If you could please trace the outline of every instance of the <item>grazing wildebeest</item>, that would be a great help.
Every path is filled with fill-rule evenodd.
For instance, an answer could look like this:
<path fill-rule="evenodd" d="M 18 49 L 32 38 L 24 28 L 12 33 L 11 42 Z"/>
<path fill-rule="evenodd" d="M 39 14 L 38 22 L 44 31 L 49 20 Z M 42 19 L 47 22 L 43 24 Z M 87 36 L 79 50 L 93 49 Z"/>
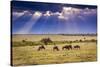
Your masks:
<path fill-rule="evenodd" d="M 72 45 L 66 45 L 62 47 L 62 50 L 67 49 L 68 50 L 72 49 Z"/>
<path fill-rule="evenodd" d="M 38 47 L 38 51 L 42 50 L 42 49 L 46 50 L 45 49 L 44 45 L 42 45 Z"/>
<path fill-rule="evenodd" d="M 57 47 L 56 44 L 53 48 L 53 51 L 56 51 L 54 50 L 59 51 L 58 45 Z"/>
<path fill-rule="evenodd" d="M 80 49 L 80 46 L 79 45 L 75 45 L 74 48 L 76 49 Z"/>

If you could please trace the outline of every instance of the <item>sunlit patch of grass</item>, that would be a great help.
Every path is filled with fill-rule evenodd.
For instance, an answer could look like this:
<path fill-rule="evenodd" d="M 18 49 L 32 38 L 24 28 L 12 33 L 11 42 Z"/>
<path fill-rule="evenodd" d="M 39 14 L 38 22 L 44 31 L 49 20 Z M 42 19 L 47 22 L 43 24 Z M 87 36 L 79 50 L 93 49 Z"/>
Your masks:
<path fill-rule="evenodd" d="M 31 46 L 14 47 L 13 46 L 13 51 L 12 55 L 13 53 L 13 58 L 12 62 L 13 60 L 13 65 L 34 65 L 43 64 L 47 64 L 56 63 L 54 64 L 59 63 L 64 63 L 75 62 L 79 62 L 92 61 L 96 61 L 96 57 L 97 59 L 96 55 L 97 51 L 96 53 L 96 43 L 94 42 L 95 43 L 91 42 L 93 43 L 78 43 L 76 44 L 80 45 L 81 48 L 79 49 L 65 50 L 61 50 L 61 47 L 64 45 L 60 45 L 58 46 L 60 50 L 61 51 L 53 51 L 52 49 L 53 45 L 50 45 L 46 46 L 46 50 L 38 51 L 37 50 L 38 46 L 34 46 L 34 48 Z M 76 43 L 75 44 L 73 43 L 72 45 L 75 45 Z"/>

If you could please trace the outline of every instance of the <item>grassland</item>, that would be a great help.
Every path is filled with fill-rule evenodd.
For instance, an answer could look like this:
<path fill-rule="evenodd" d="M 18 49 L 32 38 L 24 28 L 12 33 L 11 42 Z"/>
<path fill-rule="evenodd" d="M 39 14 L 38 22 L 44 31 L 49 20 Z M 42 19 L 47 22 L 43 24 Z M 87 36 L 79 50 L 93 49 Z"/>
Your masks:
<path fill-rule="evenodd" d="M 96 36 L 71 36 L 55 35 L 13 35 L 12 38 L 12 65 L 31 65 L 46 64 L 51 64 L 66 63 L 79 62 L 83 62 L 96 61 L 97 59 L 97 47 L 96 49 L 97 44 L 96 40 L 97 40 Z M 37 51 L 37 50 L 39 46 L 39 41 L 43 38 L 47 38 L 45 37 L 49 37 L 52 41 L 56 43 L 56 44 L 60 50 L 61 51 L 53 51 L 53 47 L 54 45 L 52 43 L 48 45 L 44 46 L 47 48 L 45 50 Z M 74 48 L 71 50 L 62 50 L 62 48 L 64 45 L 68 45 L 70 44 L 67 42 L 72 41 L 72 43 L 70 43 L 73 46 L 78 45 L 82 48 L 78 49 L 74 49 Z M 22 40 L 26 40 L 28 42 L 24 43 L 22 42 Z M 18 46 L 13 46 L 16 45 Z M 83 41 L 80 41 L 81 40 Z M 20 46 L 21 45 L 23 46 Z"/>
<path fill-rule="evenodd" d="M 76 36 L 72 35 L 74 36 L 70 35 L 35 35 L 25 34 L 27 35 L 19 34 L 20 35 L 16 34 L 12 36 L 12 40 L 15 41 L 19 41 L 17 42 L 24 40 L 22 39 L 26 39 L 28 41 L 39 41 L 43 38 L 48 38 L 48 37 L 53 41 L 70 41 L 81 40 L 79 39 L 84 40 L 85 37 L 87 41 L 88 40 L 95 39 L 97 38 L 96 35 L 91 36 L 89 35 L 84 36 L 78 35 Z"/>

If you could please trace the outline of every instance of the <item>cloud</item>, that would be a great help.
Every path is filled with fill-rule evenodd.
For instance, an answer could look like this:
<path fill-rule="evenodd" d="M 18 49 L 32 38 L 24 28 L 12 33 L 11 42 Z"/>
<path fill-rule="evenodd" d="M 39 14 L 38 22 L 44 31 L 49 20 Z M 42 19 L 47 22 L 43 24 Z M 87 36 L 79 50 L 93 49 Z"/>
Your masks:
<path fill-rule="evenodd" d="M 49 11 L 45 11 L 47 12 L 43 15 L 46 16 L 51 16 L 53 14 Z"/>
<path fill-rule="evenodd" d="M 13 16 L 15 16 L 19 17 L 25 14 L 27 14 L 31 15 L 32 14 L 28 11 L 24 11 L 20 12 L 15 11 L 17 12 L 13 12 Z"/>
<path fill-rule="evenodd" d="M 80 16 L 81 16 L 81 19 L 83 16 L 83 19 L 85 15 L 86 16 L 96 15 L 97 11 L 98 10 L 94 9 L 84 8 L 85 9 L 71 7 L 62 7 L 62 11 L 60 12 L 55 12 L 49 11 L 49 10 L 43 13 L 39 11 L 35 11 L 34 14 L 33 14 L 27 10 L 28 11 L 17 12 L 13 12 L 14 19 L 18 19 L 17 18 L 22 16 L 25 15 L 29 16 L 32 15 L 36 17 L 37 17 L 42 15 L 47 17 L 54 16 L 58 17 L 58 19 L 68 20 L 71 19 L 76 18 Z"/>
<path fill-rule="evenodd" d="M 82 10 L 77 8 L 69 7 L 63 7 L 62 12 L 63 15 L 70 15 L 79 14 Z"/>
<path fill-rule="evenodd" d="M 24 11 L 20 12 L 14 11 L 12 14 L 13 17 L 12 20 L 15 21 L 19 18 L 23 16 L 31 16 L 32 14 L 28 11 Z"/>
<path fill-rule="evenodd" d="M 68 20 L 69 18 L 68 17 L 61 14 L 58 16 L 58 19 L 63 20 Z"/>
<path fill-rule="evenodd" d="M 41 12 L 37 11 L 32 15 L 35 16 L 41 16 L 43 14 Z"/>
<path fill-rule="evenodd" d="M 13 12 L 13 16 L 19 16 L 17 17 L 24 15 L 24 13 L 22 12 Z"/>
<path fill-rule="evenodd" d="M 61 15 L 57 17 L 60 19 L 65 19 L 65 17 Z"/>
<path fill-rule="evenodd" d="M 84 15 L 93 15 L 97 13 L 97 11 L 98 10 L 94 9 L 85 8 L 83 12 Z"/>
<path fill-rule="evenodd" d="M 58 16 L 62 14 L 60 12 L 56 12 L 52 14 L 57 15 L 58 15 Z"/>
<path fill-rule="evenodd" d="M 83 8 L 85 9 L 71 7 L 63 7 L 62 12 L 63 14 L 68 15 L 83 14 L 95 14 L 96 13 L 96 9 Z"/>
<path fill-rule="evenodd" d="M 60 12 L 61 16 L 59 16 L 60 20 L 62 18 L 67 20 L 72 19 L 79 18 L 77 17 L 81 18 L 79 17 L 82 16 L 80 17 L 84 19 L 86 16 L 96 15 L 97 11 L 98 10 L 94 9 L 84 8 L 85 9 L 71 7 L 63 7 L 61 13 Z M 84 16 L 85 16 L 85 17 L 84 18 Z"/>

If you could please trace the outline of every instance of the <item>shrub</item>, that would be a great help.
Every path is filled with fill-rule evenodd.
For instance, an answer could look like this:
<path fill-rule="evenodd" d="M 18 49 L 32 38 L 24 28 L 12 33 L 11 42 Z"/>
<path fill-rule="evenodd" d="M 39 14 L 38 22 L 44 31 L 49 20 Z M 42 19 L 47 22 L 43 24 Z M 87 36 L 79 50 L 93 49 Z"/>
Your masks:
<path fill-rule="evenodd" d="M 53 41 L 49 38 L 44 38 L 39 41 L 43 43 L 46 45 L 48 45 L 48 43 L 52 43 Z"/>
<path fill-rule="evenodd" d="M 95 39 L 91 39 L 91 42 L 96 42 L 96 40 Z"/>

